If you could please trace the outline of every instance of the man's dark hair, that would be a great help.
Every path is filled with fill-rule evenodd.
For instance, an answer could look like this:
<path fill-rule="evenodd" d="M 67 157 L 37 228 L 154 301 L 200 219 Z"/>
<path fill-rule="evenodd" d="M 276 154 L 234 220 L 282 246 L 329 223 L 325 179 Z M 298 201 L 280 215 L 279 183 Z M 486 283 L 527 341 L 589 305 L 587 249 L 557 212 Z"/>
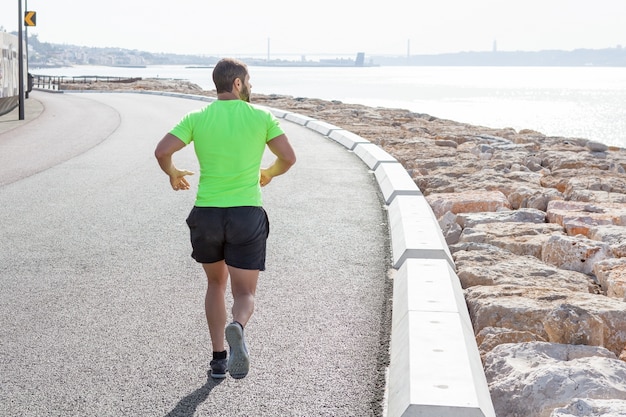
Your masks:
<path fill-rule="evenodd" d="M 243 83 L 248 72 L 246 64 L 236 59 L 230 58 L 224 58 L 217 63 L 214 68 L 212 77 L 218 94 L 219 93 L 231 92 L 235 79 L 239 78 Z"/>

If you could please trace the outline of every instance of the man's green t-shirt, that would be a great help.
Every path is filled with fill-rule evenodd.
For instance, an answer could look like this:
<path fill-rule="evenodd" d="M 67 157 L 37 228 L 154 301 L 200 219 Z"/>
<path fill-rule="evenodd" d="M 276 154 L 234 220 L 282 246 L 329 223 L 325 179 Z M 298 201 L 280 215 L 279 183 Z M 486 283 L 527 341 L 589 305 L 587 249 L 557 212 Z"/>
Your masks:
<path fill-rule="evenodd" d="M 261 163 L 267 142 L 284 133 L 275 117 L 268 111 L 241 100 L 216 100 L 204 108 L 189 113 L 169 132 L 187 144 L 193 141 L 200 168 L 200 177 L 195 206 L 203 207 L 262 206 L 261 190 L 259 182 Z"/>

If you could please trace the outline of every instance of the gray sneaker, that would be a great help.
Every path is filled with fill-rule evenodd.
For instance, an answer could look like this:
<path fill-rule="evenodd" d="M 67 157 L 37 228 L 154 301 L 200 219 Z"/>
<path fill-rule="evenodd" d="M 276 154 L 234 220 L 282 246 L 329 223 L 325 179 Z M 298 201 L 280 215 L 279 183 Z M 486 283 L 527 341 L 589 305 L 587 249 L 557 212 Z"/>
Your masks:
<path fill-rule="evenodd" d="M 242 326 L 238 322 L 233 322 L 228 325 L 225 330 L 225 335 L 229 345 L 230 351 L 228 361 L 228 370 L 231 376 L 236 379 L 244 378 L 248 374 L 249 368 L 249 356 L 244 338 Z"/>
<path fill-rule="evenodd" d="M 212 378 L 219 379 L 223 379 L 226 377 L 226 373 L 228 369 L 227 366 L 227 359 L 215 359 L 210 361 L 211 372 L 210 375 Z"/>

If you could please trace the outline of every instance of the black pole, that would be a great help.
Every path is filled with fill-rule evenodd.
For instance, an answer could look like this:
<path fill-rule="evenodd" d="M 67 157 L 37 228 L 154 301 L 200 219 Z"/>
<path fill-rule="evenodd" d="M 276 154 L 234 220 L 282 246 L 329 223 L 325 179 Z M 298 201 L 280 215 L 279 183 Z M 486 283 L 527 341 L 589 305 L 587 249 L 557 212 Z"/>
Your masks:
<path fill-rule="evenodd" d="M 25 26 L 24 29 L 25 46 L 26 50 L 25 49 L 26 67 L 25 71 L 28 75 L 29 69 L 29 62 L 28 41 L 28 26 Z M 28 81 L 26 86 L 28 86 L 25 90 L 25 98 L 28 99 L 29 97 L 29 93 L 30 81 Z M 24 13 L 28 12 L 27 0 L 24 0 Z M 28 80 L 31 78 L 27 76 Z"/>
<path fill-rule="evenodd" d="M 18 0 L 18 14 L 19 18 L 18 23 L 18 58 L 19 62 L 18 65 L 19 71 L 18 70 L 19 99 L 19 120 L 24 120 L 24 103 L 25 99 L 24 92 L 24 77 L 23 40 L 22 27 L 23 23 L 22 6 L 22 0 Z"/>

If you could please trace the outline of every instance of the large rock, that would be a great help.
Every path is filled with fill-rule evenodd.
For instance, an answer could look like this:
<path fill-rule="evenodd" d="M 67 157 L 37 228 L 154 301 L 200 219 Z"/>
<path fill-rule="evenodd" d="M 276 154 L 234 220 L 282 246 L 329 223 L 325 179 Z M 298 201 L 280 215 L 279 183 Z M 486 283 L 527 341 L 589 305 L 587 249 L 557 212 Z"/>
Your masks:
<path fill-rule="evenodd" d="M 439 225 L 447 244 L 449 245 L 458 243 L 459 238 L 462 232 L 462 228 L 457 221 L 457 216 L 451 212 L 448 212 L 439 218 Z"/>
<path fill-rule="evenodd" d="M 437 218 L 442 216 L 449 211 L 455 214 L 464 213 L 494 211 L 505 209 L 510 209 L 510 204 L 503 193 L 499 191 L 493 191 L 473 190 L 459 193 L 444 193 L 432 194 L 426 197 L 433 210 Z"/>
<path fill-rule="evenodd" d="M 626 227 L 613 225 L 604 225 L 600 226 L 596 226 L 589 229 L 589 238 L 593 240 L 604 242 L 610 245 L 612 251 L 615 257 L 626 257 Z"/>
<path fill-rule="evenodd" d="M 551 188 L 545 188 L 538 186 L 521 185 L 507 195 L 513 209 L 532 208 L 540 210 L 544 212 L 547 210 L 548 203 L 553 200 L 563 200 L 563 195 L 558 190 Z"/>
<path fill-rule="evenodd" d="M 600 165 L 596 165 L 592 162 L 585 166 L 576 168 L 552 170 L 541 178 L 540 182 L 543 187 L 554 188 L 567 195 L 567 199 L 571 199 L 575 198 L 574 193 L 588 191 L 595 193 L 604 201 L 611 201 L 615 198 L 619 199 L 626 195 L 626 178 L 624 177 L 626 162 L 625 158 L 626 154 L 622 148 L 615 151 L 604 154 L 608 157 L 606 161 L 601 161 Z M 550 162 L 544 159 L 541 163 L 542 166 Z"/>
<path fill-rule="evenodd" d="M 476 335 L 476 339 L 481 357 L 484 363 L 486 353 L 490 351 L 501 344 L 514 343 L 536 342 L 537 341 L 545 342 L 546 340 L 535 334 L 527 331 L 520 331 L 503 328 L 488 327 L 483 329 Z"/>
<path fill-rule="evenodd" d="M 626 399 L 626 363 L 619 360 L 610 352 L 605 349 L 598 347 L 566 345 L 541 342 L 499 345 L 485 355 L 485 370 L 497 417 L 548 417 L 557 408 L 565 406 L 574 398 Z"/>
<path fill-rule="evenodd" d="M 588 236 L 591 228 L 600 225 L 626 225 L 626 204 L 620 203 L 598 203 L 575 201 L 571 201 L 553 200 L 548 203 L 547 212 L 546 211 L 548 222 L 559 224 L 564 227 L 568 235 L 576 235 L 581 234 Z"/>
<path fill-rule="evenodd" d="M 564 193 L 564 197 L 570 201 L 585 202 L 591 202 L 603 204 L 610 203 L 626 203 L 626 195 L 622 194 L 608 193 L 604 191 L 584 190 L 574 189 L 570 192 Z"/>
<path fill-rule="evenodd" d="M 603 346 L 619 357 L 626 344 L 626 310 L 624 302 L 604 296 L 565 290 L 561 288 L 546 288 L 500 285 L 470 287 L 465 290 L 466 301 L 475 333 L 487 327 L 497 327 L 520 331 L 529 331 L 550 342 L 574 344 L 583 344 Z"/>
<path fill-rule="evenodd" d="M 546 213 L 540 210 L 529 208 L 514 210 L 505 210 L 494 212 L 462 213 L 457 215 L 456 218 L 457 223 L 463 228 L 473 227 L 479 224 L 490 223 L 502 223 L 506 222 L 527 223 L 545 223 L 546 219 Z"/>
<path fill-rule="evenodd" d="M 535 173 L 517 172 L 506 175 L 502 175 L 509 163 L 499 162 L 500 166 L 492 167 L 483 167 L 479 170 L 469 171 L 462 175 L 455 174 L 453 179 L 450 183 L 453 187 L 451 192 L 458 193 L 465 193 L 469 190 L 479 191 L 480 190 L 494 192 L 498 191 L 508 196 L 516 190 L 525 185 L 534 186 L 540 186 L 536 181 L 541 176 Z M 458 173 L 463 167 L 452 168 L 453 172 Z M 437 172 L 438 176 L 448 175 L 442 172 Z M 431 170 L 431 174 L 436 173 Z M 438 193 L 444 192 L 440 190 Z"/>
<path fill-rule="evenodd" d="M 609 259 L 596 263 L 593 271 L 598 281 L 603 292 L 606 296 L 626 301 L 626 258 L 614 259 Z"/>
<path fill-rule="evenodd" d="M 587 274 L 592 274 L 595 263 L 614 257 L 609 245 L 605 243 L 591 240 L 580 236 L 575 237 L 558 235 L 552 235 L 543 245 L 541 253 L 541 259 L 545 262 L 560 268 L 581 272 Z"/>
<path fill-rule="evenodd" d="M 565 407 L 556 409 L 550 414 L 550 417 L 622 417 L 626 416 L 626 400 L 596 399 L 576 399 L 572 401 Z"/>
<path fill-rule="evenodd" d="M 610 166 L 605 154 L 600 155 L 588 152 L 584 148 L 584 144 L 580 143 L 577 144 L 573 143 L 567 145 L 564 140 L 560 145 L 555 146 L 551 149 L 542 153 L 543 157 L 542 165 L 550 169 L 553 173 L 561 171 L 572 172 L 570 171 L 579 172 L 586 170 L 588 175 L 590 171 L 596 173 L 599 171 L 607 171 Z"/>
<path fill-rule="evenodd" d="M 595 174 L 583 176 L 579 175 L 569 179 L 565 190 L 564 191 L 566 197 L 570 199 L 572 193 L 578 191 L 585 190 L 604 193 L 607 197 L 602 199 L 609 202 L 612 196 L 615 197 L 626 194 L 626 177 L 623 172 L 602 171 Z"/>
<path fill-rule="evenodd" d="M 587 309 L 576 305 L 566 304 L 560 304 L 546 315 L 543 322 L 544 329 L 548 336 L 548 341 L 555 343 L 562 343 L 578 345 L 584 345 L 603 346 L 605 342 L 605 336 L 606 330 L 602 318 Z"/>
<path fill-rule="evenodd" d="M 531 256 L 519 256 L 509 251 L 490 245 L 454 245 L 454 249 L 466 248 L 462 250 L 453 250 L 453 258 L 455 262 L 457 273 L 463 288 L 481 285 L 500 285 L 505 284 L 552 288 L 557 287 L 573 291 L 578 291 L 594 293 L 598 291 L 597 285 L 587 275 L 577 272 L 560 269 L 542 262 Z"/>
<path fill-rule="evenodd" d="M 529 255 L 541 259 L 544 245 L 550 238 L 553 234 L 562 234 L 562 229 L 559 225 L 546 223 L 531 223 L 511 222 L 509 223 L 488 223 L 478 224 L 470 228 L 465 228 L 461 234 L 459 242 L 469 242 L 488 243 L 502 248 L 521 256 Z"/>

